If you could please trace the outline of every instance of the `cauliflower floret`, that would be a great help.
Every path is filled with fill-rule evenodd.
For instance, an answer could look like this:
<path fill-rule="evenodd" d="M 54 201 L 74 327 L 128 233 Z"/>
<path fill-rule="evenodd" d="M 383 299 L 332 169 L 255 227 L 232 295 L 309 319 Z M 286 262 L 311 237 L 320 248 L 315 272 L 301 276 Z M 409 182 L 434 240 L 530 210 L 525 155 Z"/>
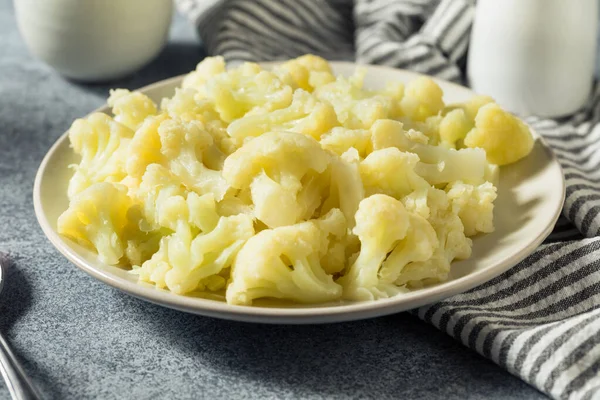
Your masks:
<path fill-rule="evenodd" d="M 139 92 L 131 92 L 125 89 L 116 89 L 110 91 L 110 95 L 107 102 L 112 109 L 116 121 L 128 127 L 134 131 L 139 127 L 148 116 L 157 115 L 157 110 L 156 106 L 149 97 Z"/>
<path fill-rule="evenodd" d="M 132 177 L 139 178 L 145 173 L 147 166 L 154 163 L 167 167 L 188 188 L 201 194 L 212 193 L 216 200 L 222 200 L 229 187 L 219 171 L 208 168 L 203 161 L 208 150 L 209 152 L 214 142 L 212 136 L 204 129 L 204 125 L 199 121 L 180 121 L 168 119 L 164 116 L 153 118 L 148 118 L 136 133 L 129 150 L 131 155 L 127 162 L 127 171 Z"/>
<path fill-rule="evenodd" d="M 405 124 L 399 121 L 387 119 L 383 119 L 375 122 L 370 129 L 370 137 L 372 150 L 378 150 L 391 147 L 395 147 L 402 151 L 406 151 L 413 152 L 417 144 L 426 145 L 430 144 L 430 138 L 421 132 L 413 129 L 405 130 Z"/>
<path fill-rule="evenodd" d="M 216 225 L 220 216 L 216 211 L 216 203 L 213 193 L 208 193 L 201 196 L 186 189 L 179 179 L 166 168 L 157 164 L 153 164 L 148 167 L 142 179 L 139 189 L 135 193 L 138 200 L 144 205 L 143 212 L 147 226 L 140 226 L 143 230 L 148 231 L 166 228 L 175 232 L 182 224 L 186 226 L 191 224 L 203 231 L 211 231 Z"/>
<path fill-rule="evenodd" d="M 475 125 L 475 118 L 480 108 L 489 103 L 494 103 L 494 100 L 488 96 L 477 95 L 472 97 L 466 102 L 449 105 L 443 110 L 443 117 L 438 124 L 439 128 L 440 143 L 446 147 L 459 148 L 464 147 L 464 138 Z M 434 127 L 430 122 L 430 127 Z"/>
<path fill-rule="evenodd" d="M 406 133 L 406 137 L 415 143 L 422 144 L 424 145 L 429 144 L 430 139 L 426 135 L 419 131 L 417 131 L 413 129 L 409 129 Z"/>
<path fill-rule="evenodd" d="M 480 95 L 475 95 L 465 102 L 459 103 L 451 104 L 446 107 L 445 111 L 449 112 L 453 110 L 460 109 L 464 111 L 465 115 L 470 122 L 474 123 L 477 114 L 480 108 L 486 105 L 491 103 L 495 103 L 494 99 L 488 96 Z"/>
<path fill-rule="evenodd" d="M 436 279 L 439 275 L 438 271 L 432 271 L 428 269 L 414 268 L 415 265 L 422 265 L 428 263 L 438 249 L 439 243 L 436 233 L 431 224 L 425 219 L 418 215 L 409 213 L 409 229 L 405 238 L 398 243 L 383 263 L 379 273 L 381 282 L 393 282 L 395 285 L 400 286 L 411 281 L 419 281 L 427 279 Z M 414 278 L 414 269 L 418 270 L 419 278 Z"/>
<path fill-rule="evenodd" d="M 215 110 L 213 104 L 206 99 L 200 97 L 197 90 L 190 88 L 177 88 L 172 98 L 163 98 L 161 102 L 161 110 L 167 113 L 171 119 L 180 119 L 186 121 L 199 120 L 205 123 L 212 121 L 220 122 L 218 114 Z"/>
<path fill-rule="evenodd" d="M 200 97 L 195 89 L 176 89 L 175 95 L 169 99 L 166 98 L 162 100 L 161 109 L 167 113 L 171 119 L 186 121 L 202 121 L 205 131 L 211 135 L 214 143 L 204 151 L 204 156 L 203 160 L 208 167 L 212 169 L 221 169 L 226 156 L 230 154 L 237 149 L 236 141 L 229 137 L 227 133 L 227 125 L 219 119 L 218 113 L 214 109 L 214 105 L 207 100 Z"/>
<path fill-rule="evenodd" d="M 320 87 L 314 91 L 315 96 L 320 100 L 328 102 L 333 106 L 338 119 L 342 126 L 351 129 L 368 129 L 376 120 L 390 117 L 395 101 L 391 97 L 367 91 L 362 89 L 362 81 L 364 77 L 364 71 L 357 71 L 354 76 L 349 78 L 339 77 L 333 82 Z"/>
<path fill-rule="evenodd" d="M 411 289 L 423 287 L 427 285 L 447 280 L 451 265 L 447 260 L 443 252 L 438 249 L 433 254 L 430 259 L 425 261 L 411 262 L 404 267 L 401 274 L 395 282 L 396 285 L 400 286 L 404 286 Z"/>
<path fill-rule="evenodd" d="M 135 133 L 127 150 L 126 165 L 126 171 L 131 179 L 140 180 L 146 171 L 147 166 L 155 163 L 162 164 L 166 162 L 161 152 L 161 144 L 160 137 L 158 133 L 158 128 L 163 121 L 167 120 L 168 116 L 164 114 L 148 117 Z"/>
<path fill-rule="evenodd" d="M 298 195 L 302 187 L 302 183 L 294 177 L 289 175 L 283 175 L 279 182 L 272 179 L 266 173 L 262 172 L 255 177 L 250 185 L 251 195 L 255 210 L 255 216 L 269 227 L 287 225 L 295 223 L 302 219 L 302 215 L 307 212 L 312 213 L 316 207 L 311 209 L 307 210 L 299 204 Z"/>
<path fill-rule="evenodd" d="M 252 113 L 234 121 L 227 127 L 227 133 L 233 138 L 239 141 L 252 137 L 260 136 L 266 132 L 273 131 L 287 131 L 305 134 L 319 140 L 322 134 L 328 131 L 333 127 L 339 125 L 334 109 L 330 104 L 320 101 L 308 92 L 301 90 L 295 90 L 292 102 L 288 107 L 266 113 Z"/>
<path fill-rule="evenodd" d="M 491 103 L 480 108 L 475 119 L 475 128 L 468 133 L 464 140 L 465 146 L 472 148 L 478 147 L 483 148 L 486 152 L 487 158 L 490 163 L 501 165 L 509 164 L 517 161 L 529 154 L 533 147 L 534 141 L 528 126 L 511 114 L 501 109 L 497 104 Z"/>
<path fill-rule="evenodd" d="M 439 133 L 439 142 L 444 146 L 454 148 L 460 148 L 464 147 L 464 140 L 467 135 L 475 126 L 475 118 L 480 108 L 487 104 L 495 102 L 490 96 L 481 96 L 477 95 L 472 97 L 468 101 L 461 103 L 457 103 L 449 105 L 442 111 L 443 117 L 439 117 L 438 129 Z M 429 124 L 430 128 L 433 128 L 432 120 Z"/>
<path fill-rule="evenodd" d="M 355 300 L 371 300 L 386 297 L 402 292 L 404 290 L 395 284 L 401 275 L 404 268 L 410 263 L 428 260 L 438 246 L 435 232 L 429 223 L 419 215 L 408 212 L 400 201 L 383 194 L 377 194 L 367 198 L 362 201 L 356 214 L 356 225 L 352 232 L 360 238 L 361 248 L 358 257 L 345 275 L 337 281 L 344 287 L 344 298 Z"/>
<path fill-rule="evenodd" d="M 443 95 L 442 89 L 430 78 L 422 76 L 409 82 L 406 86 L 405 92 L 400 104 L 404 115 L 415 121 L 425 121 L 426 118 L 438 114 L 444 108 Z"/>
<path fill-rule="evenodd" d="M 268 112 L 289 106 L 292 100 L 292 88 L 284 83 L 273 73 L 262 69 L 258 64 L 250 63 L 245 63 L 236 68 L 215 76 L 207 80 L 205 85 L 193 88 L 198 90 L 199 96 L 210 101 L 224 122 L 229 123 L 251 112 L 261 113 Z"/>
<path fill-rule="evenodd" d="M 270 227 L 274 227 L 293 224 L 303 219 L 309 219 L 320 203 L 327 185 L 326 179 L 321 179 L 329 166 L 331 157 L 314 139 L 302 134 L 290 132 L 270 132 L 248 142 L 226 159 L 222 173 L 229 185 L 236 189 L 250 189 L 256 218 Z"/>
<path fill-rule="evenodd" d="M 405 91 L 405 87 L 404 83 L 397 81 L 393 81 L 385 84 L 385 88 L 376 92 L 379 94 L 388 97 L 392 99 L 390 111 L 389 118 L 398 118 L 402 116 L 401 102 L 404 96 Z"/>
<path fill-rule="evenodd" d="M 452 204 L 445 191 L 431 187 L 428 189 L 416 191 L 406 196 L 402 201 L 407 210 L 419 215 L 428 220 L 435 230 L 437 234 L 440 246 L 432 258 L 432 260 L 441 274 L 449 272 L 451 262 L 456 259 L 465 259 L 471 256 L 472 241 L 465 234 L 464 227 Z"/>
<path fill-rule="evenodd" d="M 127 194 L 127 189 L 124 185 L 106 182 L 95 183 L 73 197 L 70 202 L 69 207 L 58 219 L 57 228 L 58 233 L 67 237 L 85 246 L 95 248 L 98 253 L 101 262 L 112 265 L 117 265 L 124 254 L 126 244 L 123 239 L 123 235 L 130 223 L 128 213 L 134 202 Z"/>
<path fill-rule="evenodd" d="M 144 214 L 144 206 L 130 189 L 128 196 L 133 199 L 134 203 L 129 209 L 127 213 L 128 223 L 122 233 L 121 239 L 125 245 L 124 258 L 126 261 L 125 265 L 134 266 L 140 265 L 151 257 L 158 250 L 160 241 L 163 236 L 169 234 L 169 230 L 160 228 L 156 230 L 152 230 L 149 223 Z"/>
<path fill-rule="evenodd" d="M 446 114 L 441 121 L 439 127 L 439 133 L 441 144 L 450 148 L 456 148 L 458 142 L 463 140 L 467 134 L 473 127 L 472 120 L 470 122 L 462 109 L 455 109 Z"/>
<path fill-rule="evenodd" d="M 322 150 L 318 142 L 311 138 L 301 134 L 290 132 L 269 132 L 247 143 L 226 159 L 223 173 L 229 183 L 236 188 L 242 188 L 248 185 L 257 174 L 263 170 L 270 175 L 276 175 L 276 171 L 283 170 L 302 173 L 310 169 L 319 172 L 325 171 L 329 162 L 329 154 Z"/>
<path fill-rule="evenodd" d="M 404 128 L 407 132 L 420 132 L 422 136 L 427 137 L 427 144 L 434 145 L 436 146 L 441 144 L 442 140 L 440 136 L 440 129 L 444 117 L 440 114 L 428 117 L 423 121 L 418 121 L 405 117 L 401 117 L 396 120 L 403 123 Z"/>
<path fill-rule="evenodd" d="M 404 129 L 404 124 L 401 122 L 389 119 L 383 119 L 375 122 L 370 129 L 370 137 L 372 144 L 372 150 L 378 150 L 393 147 L 397 148 L 402 151 L 411 151 L 415 144 L 408 136 L 406 131 Z"/>
<path fill-rule="evenodd" d="M 348 235 L 348 227 L 346 219 L 343 212 L 335 208 L 317 220 L 314 220 L 323 234 L 327 236 L 327 240 L 322 242 L 322 247 L 320 251 L 320 260 L 323 270 L 328 274 L 335 274 L 340 272 L 345 268 L 349 257 L 348 250 L 352 251 L 351 247 L 353 241 L 356 237 L 352 235 Z"/>
<path fill-rule="evenodd" d="M 355 224 L 354 217 L 360 203 L 364 197 L 364 188 L 359 169 L 360 159 L 357 150 L 352 148 L 339 157 L 333 157 L 331 163 L 331 178 L 329 184 L 329 194 L 322 206 L 321 211 L 323 213 L 335 208 L 339 208 L 344 214 L 349 229 L 353 228 Z"/>
<path fill-rule="evenodd" d="M 360 175 L 364 184 L 367 196 L 378 193 L 382 193 L 399 199 L 416 190 L 427 188 L 430 186 L 426 180 L 421 177 L 414 171 L 419 159 L 418 155 L 412 153 L 402 152 L 394 147 L 374 151 L 368 155 L 360 164 Z"/>
<path fill-rule="evenodd" d="M 329 249 L 331 232 L 324 229 L 324 225 L 339 225 L 339 222 L 332 221 L 326 222 L 328 218 L 334 220 L 343 218 L 338 210 L 321 220 L 311 220 L 293 225 L 264 230 L 249 239 L 239 252 L 232 266 L 231 280 L 226 293 L 227 302 L 231 304 L 251 305 L 253 300 L 266 297 L 292 300 L 303 303 L 319 303 L 339 299 L 342 293 L 342 287 L 333 281 L 333 277 L 325 272 L 321 260 Z"/>
<path fill-rule="evenodd" d="M 363 158 L 372 151 L 371 132 L 365 129 L 359 129 L 353 130 L 340 127 L 334 127 L 331 131 L 323 135 L 320 140 L 320 144 L 324 149 L 329 150 L 339 155 L 341 155 L 351 148 L 356 149 Z"/>
<path fill-rule="evenodd" d="M 391 120 L 378 120 L 371 128 L 371 140 L 374 153 L 381 149 L 396 148 L 402 151 L 416 154 L 419 159 L 414 168 L 418 175 L 424 178 L 432 185 L 460 180 L 466 180 L 476 182 L 482 182 L 485 174 L 487 164 L 485 154 L 481 149 L 464 149 L 458 150 L 425 144 L 410 139 L 403 127 L 403 123 Z"/>
<path fill-rule="evenodd" d="M 208 282 L 211 282 L 211 291 L 225 287 L 225 279 L 217 275 L 224 269 L 230 267 L 237 253 L 246 241 L 254 235 L 252 219 L 248 215 L 240 214 L 233 216 L 220 218 L 216 226 L 211 231 L 204 231 L 194 236 L 192 226 L 180 225 L 177 231 L 169 236 L 164 237 L 161 241 L 159 250 L 139 268 L 134 270 L 140 280 L 153 283 L 160 288 L 166 287 L 171 291 L 178 294 L 184 294 L 197 290 L 205 290 Z"/>
<path fill-rule="evenodd" d="M 273 68 L 273 72 L 284 82 L 290 85 L 295 89 L 299 88 L 309 92 L 311 92 L 316 88 L 335 80 L 335 77 L 327 61 L 320 57 L 308 54 L 285 62 Z"/>
<path fill-rule="evenodd" d="M 182 83 L 182 88 L 189 88 L 198 89 L 203 87 L 208 80 L 226 71 L 226 66 L 224 58 L 220 56 L 214 57 L 206 57 L 197 65 L 196 69 L 188 74 L 184 79 Z"/>
<path fill-rule="evenodd" d="M 475 121 L 476 116 L 481 108 L 486 105 L 492 103 L 496 103 L 492 97 L 483 95 L 477 95 L 460 105 L 464 109 L 467 116 L 471 121 Z"/>
<path fill-rule="evenodd" d="M 80 165 L 73 165 L 75 172 L 69 183 L 67 195 L 70 199 L 93 184 L 100 182 L 119 182 L 126 177 L 125 165 L 127 157 L 127 149 L 133 133 L 129 128 L 115 121 L 107 115 L 102 113 L 94 113 L 84 119 L 75 120 L 68 132 L 71 145 L 75 153 L 81 156 Z"/>
<path fill-rule="evenodd" d="M 158 131 L 161 142 L 161 152 L 166 158 L 169 169 L 182 180 L 185 185 L 201 194 L 212 193 L 217 200 L 221 200 L 228 189 L 227 184 L 219 171 L 210 169 L 203 164 L 203 157 L 206 150 L 210 148 L 213 143 L 212 136 L 205 131 L 203 124 L 198 121 L 182 122 L 166 120 L 159 126 Z"/>
<path fill-rule="evenodd" d="M 183 294 L 196 290 L 203 290 L 207 287 L 212 290 L 223 288 L 225 284 L 224 278 L 216 276 L 225 268 L 229 267 L 235 255 L 247 238 L 251 237 L 254 233 L 252 218 L 244 214 L 222 217 L 217 213 L 217 205 L 212 192 L 201 196 L 186 189 L 170 171 L 161 165 L 152 164 L 147 169 L 137 194 L 144 207 L 145 225 L 141 225 L 142 230 L 161 231 L 163 236 L 154 255 L 134 270 L 141 280 L 153 283 L 162 288 L 166 287 L 173 292 Z"/>
<path fill-rule="evenodd" d="M 464 231 L 466 236 L 472 236 L 480 232 L 488 233 L 494 231 L 493 218 L 494 201 L 497 196 L 495 187 L 489 182 L 477 185 L 466 184 L 460 181 L 456 181 L 449 184 L 446 189 L 449 200 L 451 201 L 453 212 L 459 216 L 464 226 Z"/>
<path fill-rule="evenodd" d="M 208 232 L 213 230 L 218 224 L 220 220 L 220 215 L 217 211 L 217 205 L 215 201 L 214 196 L 210 193 L 200 196 L 193 192 L 188 194 L 187 199 L 186 199 L 189 210 L 189 220 L 192 225 L 198 227 L 203 232 Z"/>
<path fill-rule="evenodd" d="M 150 259 L 159 249 L 160 242 L 166 233 L 162 231 L 144 232 L 137 230 L 132 232 L 129 234 L 125 233 L 124 237 L 126 244 L 124 255 L 129 265 L 133 267 L 142 265 L 146 261 Z"/>
<path fill-rule="evenodd" d="M 185 215 L 181 215 L 174 221 L 169 220 L 170 214 L 164 216 L 165 204 L 170 203 L 175 205 L 185 202 L 185 198 L 189 192 L 183 185 L 168 169 L 161 165 L 157 164 L 152 164 L 148 166 L 142 178 L 138 189 L 133 192 L 135 196 L 143 206 L 143 214 L 148 225 L 146 226 L 142 225 L 141 229 L 145 231 L 159 230 L 162 226 L 173 230 L 177 230 L 177 225 L 179 220 L 187 221 L 187 206 Z"/>
<path fill-rule="evenodd" d="M 217 203 L 217 213 L 222 216 L 227 216 L 241 214 L 245 214 L 254 218 L 254 208 L 249 190 L 242 191 L 238 190 L 230 190 L 222 200 Z"/>

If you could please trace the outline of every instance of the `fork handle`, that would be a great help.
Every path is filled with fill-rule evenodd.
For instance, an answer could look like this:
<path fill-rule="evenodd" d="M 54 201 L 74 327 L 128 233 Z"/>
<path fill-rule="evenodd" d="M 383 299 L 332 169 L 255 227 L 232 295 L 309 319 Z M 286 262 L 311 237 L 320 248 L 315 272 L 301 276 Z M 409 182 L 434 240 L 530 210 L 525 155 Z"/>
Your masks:
<path fill-rule="evenodd" d="M 11 350 L 5 337 L 0 332 L 0 371 L 7 385 L 9 392 L 14 400 L 38 400 L 42 398 L 32 383 L 25 373 L 14 354 Z"/>

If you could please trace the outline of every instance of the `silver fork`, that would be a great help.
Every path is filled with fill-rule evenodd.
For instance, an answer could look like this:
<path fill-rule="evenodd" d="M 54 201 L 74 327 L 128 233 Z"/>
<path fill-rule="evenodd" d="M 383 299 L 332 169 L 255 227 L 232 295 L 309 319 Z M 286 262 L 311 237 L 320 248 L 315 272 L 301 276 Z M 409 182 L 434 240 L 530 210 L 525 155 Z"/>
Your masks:
<path fill-rule="evenodd" d="M 29 378 L 28 378 L 13 352 L 12 352 L 4 335 L 0 331 L 0 371 L 7 385 L 9 392 L 14 400 L 36 400 L 41 399 L 41 396 Z M 7 262 L 7 257 L 2 253 L 0 253 L 0 294 L 6 278 L 5 270 Z"/>

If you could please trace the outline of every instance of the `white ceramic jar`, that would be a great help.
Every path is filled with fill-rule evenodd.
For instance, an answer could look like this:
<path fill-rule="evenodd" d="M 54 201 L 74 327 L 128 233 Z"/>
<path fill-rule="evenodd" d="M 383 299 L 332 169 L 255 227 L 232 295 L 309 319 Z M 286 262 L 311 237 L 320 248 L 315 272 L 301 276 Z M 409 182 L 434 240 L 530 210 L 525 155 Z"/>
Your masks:
<path fill-rule="evenodd" d="M 598 0 L 478 0 L 475 19 L 472 31 L 467 67 L 470 84 L 476 92 L 492 96 L 502 106 L 521 115 L 533 115 L 556 117 L 572 114 L 586 103 L 592 87 L 596 54 L 596 38 L 598 23 Z"/>
<path fill-rule="evenodd" d="M 69 78 L 85 81 L 102 81 L 119 78 L 140 68 L 156 56 L 163 47 L 166 42 L 172 17 L 173 5 L 171 0 L 14 0 L 17 22 L 23 38 L 32 54 L 54 68 L 63 75 Z"/>

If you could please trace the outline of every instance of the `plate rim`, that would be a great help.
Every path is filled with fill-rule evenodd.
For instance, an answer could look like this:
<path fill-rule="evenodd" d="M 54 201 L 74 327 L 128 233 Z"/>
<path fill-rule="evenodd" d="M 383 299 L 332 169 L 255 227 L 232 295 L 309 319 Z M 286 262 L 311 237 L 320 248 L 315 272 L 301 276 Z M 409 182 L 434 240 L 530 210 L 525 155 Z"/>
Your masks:
<path fill-rule="evenodd" d="M 170 308 L 199 315 L 239 321 L 281 324 L 303 324 L 326 323 L 356 320 L 381 316 L 412 309 L 437 302 L 450 296 L 464 292 L 485 283 L 510 269 L 534 252 L 537 247 L 548 237 L 561 213 L 566 194 L 566 183 L 562 168 L 554 153 L 542 137 L 529 127 L 548 152 L 551 163 L 558 167 L 560 174 L 560 206 L 556 207 L 540 234 L 525 247 L 495 265 L 428 288 L 427 292 L 415 291 L 385 299 L 336 305 L 295 308 L 275 307 L 264 307 L 233 305 L 209 299 L 178 295 L 165 290 L 144 286 L 98 269 L 82 260 L 52 228 L 43 211 L 41 196 L 41 187 L 44 174 L 50 160 L 68 138 L 68 130 L 59 136 L 46 153 L 36 172 L 33 188 L 33 201 L 36 218 L 45 236 L 60 253 L 78 268 L 99 281 L 139 299 Z M 414 76 L 428 76 L 416 72 L 382 66 L 330 61 L 331 66 L 362 67 L 399 72 Z M 144 92 L 180 81 L 188 74 L 184 74 L 152 83 L 135 90 Z M 474 93 L 470 88 L 431 76 L 434 80 Z M 108 108 L 106 104 L 88 113 L 103 112 Z M 278 64 L 278 62 L 259 63 L 266 67 Z"/>

